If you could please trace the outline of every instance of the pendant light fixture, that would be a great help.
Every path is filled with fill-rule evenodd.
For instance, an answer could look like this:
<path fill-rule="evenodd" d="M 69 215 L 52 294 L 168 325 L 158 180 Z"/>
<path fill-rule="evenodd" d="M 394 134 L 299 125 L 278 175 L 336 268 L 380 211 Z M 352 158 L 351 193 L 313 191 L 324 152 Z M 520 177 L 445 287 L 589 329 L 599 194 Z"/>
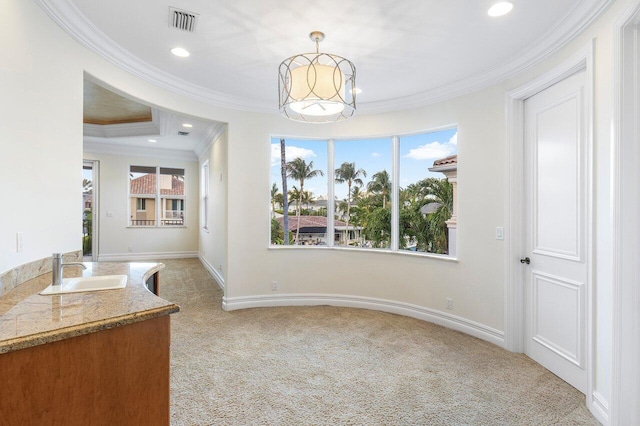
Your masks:
<path fill-rule="evenodd" d="M 316 43 L 316 52 L 301 54 L 288 58 L 279 65 L 279 107 L 281 114 L 290 119 L 297 121 L 315 123 L 323 123 L 341 121 L 353 116 L 356 110 L 355 81 L 355 66 L 348 60 L 336 55 L 319 52 L 319 44 L 325 37 L 324 33 L 318 31 L 310 32 L 309 38 Z"/>

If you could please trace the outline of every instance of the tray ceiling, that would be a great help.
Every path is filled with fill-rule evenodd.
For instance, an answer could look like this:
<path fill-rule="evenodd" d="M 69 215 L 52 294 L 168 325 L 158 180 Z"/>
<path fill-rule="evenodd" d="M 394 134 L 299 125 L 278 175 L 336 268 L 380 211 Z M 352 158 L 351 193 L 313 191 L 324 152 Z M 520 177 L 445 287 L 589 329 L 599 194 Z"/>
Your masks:
<path fill-rule="evenodd" d="M 277 112 L 277 67 L 282 60 L 292 55 L 315 50 L 307 35 L 313 30 L 322 30 L 327 36 L 319 50 L 344 56 L 354 62 L 357 68 L 357 84 L 363 91 L 358 97 L 359 112 L 379 112 L 413 107 L 482 88 L 516 73 L 558 49 L 602 12 L 612 2 L 593 0 L 512 0 L 515 6 L 510 14 L 497 18 L 488 17 L 487 10 L 496 1 L 440 0 L 338 0 L 285 2 L 280 0 L 247 0 L 239 2 L 220 0 L 175 0 L 169 3 L 152 0 L 37 0 L 49 14 L 76 38 L 113 62 L 159 85 L 210 103 L 243 110 Z M 169 26 L 169 6 L 195 13 L 198 20 L 194 32 L 182 31 Z M 184 47 L 192 53 L 189 58 L 178 58 L 169 52 L 175 46 Z"/>

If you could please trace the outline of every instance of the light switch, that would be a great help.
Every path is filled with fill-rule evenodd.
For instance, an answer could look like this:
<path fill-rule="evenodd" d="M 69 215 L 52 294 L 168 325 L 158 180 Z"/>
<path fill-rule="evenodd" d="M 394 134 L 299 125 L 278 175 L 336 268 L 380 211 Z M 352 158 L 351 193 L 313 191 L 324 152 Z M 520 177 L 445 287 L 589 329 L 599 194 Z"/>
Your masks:
<path fill-rule="evenodd" d="M 18 253 L 23 251 L 23 233 L 21 232 L 17 232 L 16 237 L 16 252 L 18 252 Z"/>
<path fill-rule="evenodd" d="M 502 227 L 496 227 L 496 239 L 499 240 L 503 240 L 504 238 L 504 228 Z"/>
<path fill-rule="evenodd" d="M 107 211 L 106 214 L 107 217 L 113 217 L 113 212 L 111 211 Z"/>

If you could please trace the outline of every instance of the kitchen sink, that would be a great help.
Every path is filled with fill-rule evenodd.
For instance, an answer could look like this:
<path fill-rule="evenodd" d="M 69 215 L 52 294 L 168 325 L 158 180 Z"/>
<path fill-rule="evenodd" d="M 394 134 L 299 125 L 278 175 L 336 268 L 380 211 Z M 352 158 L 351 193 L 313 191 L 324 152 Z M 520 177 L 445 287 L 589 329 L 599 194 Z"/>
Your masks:
<path fill-rule="evenodd" d="M 127 275 L 109 275 L 105 276 L 85 277 L 66 278 L 62 280 L 62 285 L 58 286 L 50 285 L 39 294 L 43 295 L 50 295 L 70 293 L 96 291 L 118 289 L 126 287 L 127 281 Z"/>

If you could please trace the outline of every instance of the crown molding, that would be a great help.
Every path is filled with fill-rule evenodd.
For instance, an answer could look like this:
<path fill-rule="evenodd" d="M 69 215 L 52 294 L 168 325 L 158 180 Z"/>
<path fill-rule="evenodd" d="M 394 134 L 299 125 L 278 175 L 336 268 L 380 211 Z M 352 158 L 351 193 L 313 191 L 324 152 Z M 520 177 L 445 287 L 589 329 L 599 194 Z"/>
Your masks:
<path fill-rule="evenodd" d="M 97 27 L 69 0 L 35 0 L 48 16 L 66 32 L 82 45 L 122 69 L 150 83 L 178 94 L 216 106 L 244 111 L 263 112 L 277 112 L 277 106 L 256 106 L 253 101 L 238 97 L 231 96 L 187 81 L 164 71 L 140 59 L 111 39 Z"/>
<path fill-rule="evenodd" d="M 207 129 L 202 139 L 195 148 L 194 151 L 195 155 L 200 159 L 207 150 L 212 146 L 215 141 L 226 129 L 226 124 L 217 122 L 211 124 Z"/>
<path fill-rule="evenodd" d="M 579 34 L 598 18 L 616 0 L 586 0 L 577 2 L 574 6 L 557 25 L 552 28 L 545 34 L 532 43 L 519 54 L 510 60 L 483 73 L 423 92 L 408 96 L 389 100 L 370 102 L 358 106 L 358 112 L 369 113 L 378 113 L 398 111 L 416 108 L 444 101 L 478 91 L 497 84 L 520 73 L 530 67 L 544 60 L 555 53 Z M 577 6 L 581 6 L 579 11 Z"/>
<path fill-rule="evenodd" d="M 36 2 L 54 22 L 81 44 L 120 68 L 152 84 L 180 95 L 215 106 L 243 111 L 278 114 L 277 107 L 269 102 L 250 100 L 226 94 L 189 82 L 162 70 L 140 59 L 111 39 L 94 25 L 70 0 L 36 0 Z M 358 108 L 358 114 L 376 114 L 411 109 L 443 101 L 477 91 L 496 84 L 519 73 L 553 54 L 582 31 L 605 11 L 616 0 L 577 0 L 572 8 L 558 24 L 512 59 L 483 73 L 410 96 L 360 104 Z"/>
<path fill-rule="evenodd" d="M 193 151 L 140 147 L 106 142 L 98 140 L 90 136 L 85 136 L 83 143 L 83 151 L 88 153 L 114 155 L 121 156 L 128 156 L 152 158 L 167 159 L 183 161 L 196 161 L 199 159 Z"/>

